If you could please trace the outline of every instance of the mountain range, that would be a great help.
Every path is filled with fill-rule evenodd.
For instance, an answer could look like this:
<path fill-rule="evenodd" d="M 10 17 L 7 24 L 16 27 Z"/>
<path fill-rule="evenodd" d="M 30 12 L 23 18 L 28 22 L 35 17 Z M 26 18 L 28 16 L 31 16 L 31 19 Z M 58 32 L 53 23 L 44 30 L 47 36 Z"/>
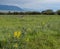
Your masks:
<path fill-rule="evenodd" d="M 25 10 L 17 6 L 7 5 L 0 5 L 0 11 L 23 11 Z"/>

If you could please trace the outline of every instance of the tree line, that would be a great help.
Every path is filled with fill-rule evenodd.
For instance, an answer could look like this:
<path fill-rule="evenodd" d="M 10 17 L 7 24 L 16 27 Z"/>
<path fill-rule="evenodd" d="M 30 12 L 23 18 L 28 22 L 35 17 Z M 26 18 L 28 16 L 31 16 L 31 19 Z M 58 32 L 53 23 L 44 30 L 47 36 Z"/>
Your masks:
<path fill-rule="evenodd" d="M 60 15 L 60 10 L 58 10 L 54 12 L 53 10 L 49 9 L 47 10 L 45 10 L 40 12 L 34 11 L 22 12 L 13 12 L 9 11 L 7 12 L 0 12 L 0 15 Z"/>

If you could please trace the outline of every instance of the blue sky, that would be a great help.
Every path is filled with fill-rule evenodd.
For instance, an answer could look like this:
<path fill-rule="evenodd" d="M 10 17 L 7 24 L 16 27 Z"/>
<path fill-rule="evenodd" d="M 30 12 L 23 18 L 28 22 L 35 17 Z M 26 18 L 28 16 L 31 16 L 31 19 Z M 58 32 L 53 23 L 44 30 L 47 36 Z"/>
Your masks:
<path fill-rule="evenodd" d="M 18 6 L 22 8 L 24 8 L 36 10 L 41 11 L 39 10 L 51 9 L 55 10 L 60 9 L 60 0 L 0 0 L 0 4 L 7 5 L 13 5 Z"/>

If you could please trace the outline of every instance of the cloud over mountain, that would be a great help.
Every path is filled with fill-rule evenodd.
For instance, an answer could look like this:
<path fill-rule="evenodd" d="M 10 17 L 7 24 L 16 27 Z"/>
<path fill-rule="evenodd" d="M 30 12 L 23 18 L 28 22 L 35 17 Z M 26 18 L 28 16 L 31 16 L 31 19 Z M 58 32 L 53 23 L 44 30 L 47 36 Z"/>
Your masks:
<path fill-rule="evenodd" d="M 0 0 L 0 4 L 13 5 L 19 6 L 19 7 L 32 9 L 36 10 L 45 9 L 50 9 L 48 8 L 53 9 L 59 9 L 60 7 L 60 0 Z"/>

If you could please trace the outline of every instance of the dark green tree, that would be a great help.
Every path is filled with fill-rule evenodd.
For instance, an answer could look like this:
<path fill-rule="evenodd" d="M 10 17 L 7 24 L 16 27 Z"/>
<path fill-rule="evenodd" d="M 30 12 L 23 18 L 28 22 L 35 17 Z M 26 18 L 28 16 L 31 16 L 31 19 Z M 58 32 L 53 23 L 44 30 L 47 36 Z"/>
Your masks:
<path fill-rule="evenodd" d="M 50 9 L 40 12 L 43 14 L 50 15 L 54 15 L 54 11 Z"/>
<path fill-rule="evenodd" d="M 56 14 L 60 15 L 60 10 L 58 10 L 57 9 Z"/>

